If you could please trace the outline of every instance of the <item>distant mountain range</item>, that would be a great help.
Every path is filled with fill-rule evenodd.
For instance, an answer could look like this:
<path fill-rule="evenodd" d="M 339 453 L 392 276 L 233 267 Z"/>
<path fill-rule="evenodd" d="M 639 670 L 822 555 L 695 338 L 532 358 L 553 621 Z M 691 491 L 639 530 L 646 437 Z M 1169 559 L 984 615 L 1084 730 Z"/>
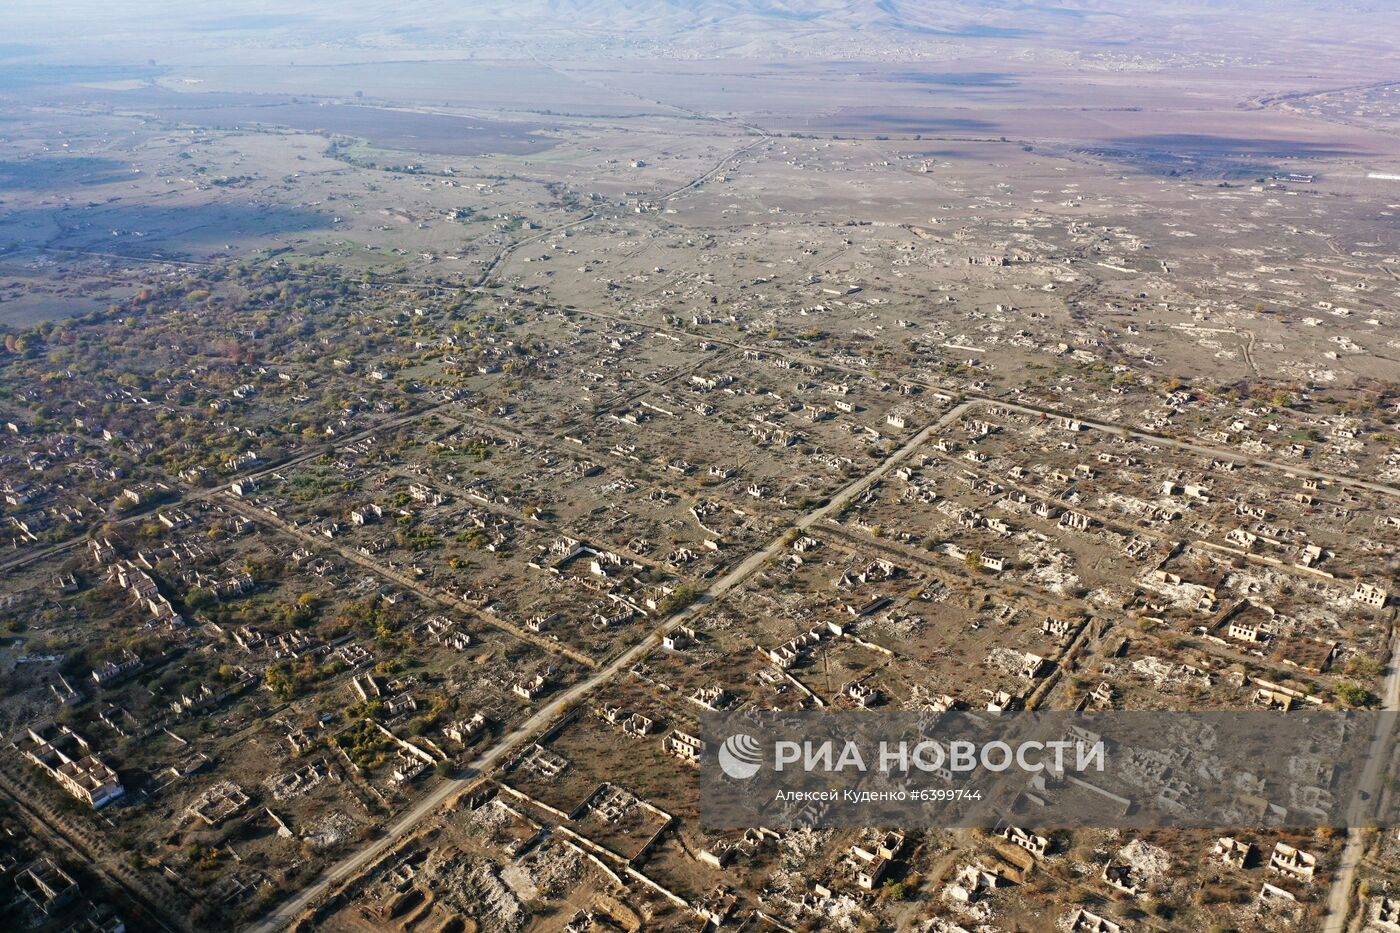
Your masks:
<path fill-rule="evenodd" d="M 1068 0 L 1068 5 L 1040 4 L 1009 0 L 962 2 L 958 0 L 489 0 L 471 3 L 471 8 L 448 11 L 439 21 L 452 22 L 466 18 L 507 28 L 525 25 L 547 29 L 570 28 L 593 34 L 605 32 L 634 39 L 677 41 L 703 34 L 708 37 L 805 36 L 822 33 L 850 36 L 854 34 L 976 38 L 1017 37 L 1044 31 L 1048 27 L 1069 28 L 1089 17 L 1119 17 L 1107 3 L 1103 12 L 1097 6 Z"/>
<path fill-rule="evenodd" d="M 233 48 L 255 53 L 279 49 L 354 50 L 463 50 L 476 55 L 518 57 L 556 52 L 730 57 L 898 55 L 940 44 L 984 45 L 994 50 L 1015 44 L 1129 51 L 1140 42 L 1189 53 L 1208 47 L 1268 55 L 1272 39 L 1383 48 L 1386 37 L 1400 34 L 1400 13 L 1394 0 L 918 0 L 299 0 L 294 4 L 279 0 L 69 0 L 61 4 L 22 4 L 7 13 L 7 39 L 0 56 L 82 49 L 101 54 L 144 47 L 165 56 L 194 56 L 204 49 Z"/>

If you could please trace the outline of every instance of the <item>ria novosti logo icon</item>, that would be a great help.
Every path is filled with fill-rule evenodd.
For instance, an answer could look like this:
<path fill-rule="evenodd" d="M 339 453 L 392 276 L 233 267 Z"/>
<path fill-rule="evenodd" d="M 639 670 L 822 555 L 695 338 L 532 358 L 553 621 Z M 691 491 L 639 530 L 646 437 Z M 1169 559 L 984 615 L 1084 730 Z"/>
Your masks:
<path fill-rule="evenodd" d="M 722 771 L 731 778 L 745 780 L 753 777 L 760 769 L 762 760 L 760 744 L 753 736 L 743 733 L 735 733 L 723 742 L 718 751 L 718 759 Z"/>

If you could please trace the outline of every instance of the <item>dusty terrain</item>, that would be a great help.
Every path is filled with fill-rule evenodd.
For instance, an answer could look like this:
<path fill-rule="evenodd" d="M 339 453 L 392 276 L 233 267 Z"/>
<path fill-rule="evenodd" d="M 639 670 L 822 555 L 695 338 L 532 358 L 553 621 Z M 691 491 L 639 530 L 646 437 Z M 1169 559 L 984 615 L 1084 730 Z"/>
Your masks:
<path fill-rule="evenodd" d="M 1400 78 L 1394 13 L 1343 5 L 1273 16 L 1266 8 L 896 4 L 575 3 L 397 5 L 392 29 L 352 3 L 194 11 L 155 1 L 119 17 L 99 3 L 15 14 L 16 41 L 0 44 L 0 477 L 4 526 L 0 607 L 0 911 L 26 930 L 258 930 L 911 929 L 933 931 L 1395 930 L 1399 873 L 1392 831 L 1294 832 L 1270 825 L 1219 833 L 1002 827 L 998 833 L 909 828 L 873 883 L 864 856 L 888 842 L 873 830 L 719 833 L 703 827 L 689 744 L 706 709 L 1275 709 L 1393 708 L 1400 485 Z M 95 802 L 56 778 L 47 749 L 72 750 L 122 796 Z"/>

